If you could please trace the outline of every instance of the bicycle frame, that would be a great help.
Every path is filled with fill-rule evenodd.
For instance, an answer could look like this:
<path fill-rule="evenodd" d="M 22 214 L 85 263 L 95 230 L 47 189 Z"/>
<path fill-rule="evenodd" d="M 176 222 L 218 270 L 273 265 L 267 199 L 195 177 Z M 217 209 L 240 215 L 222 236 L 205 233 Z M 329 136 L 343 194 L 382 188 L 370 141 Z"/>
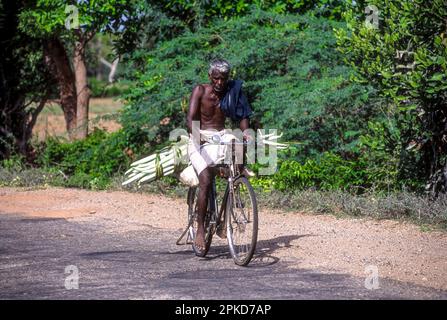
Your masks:
<path fill-rule="evenodd" d="M 235 145 L 238 144 L 246 145 L 248 143 L 237 143 L 233 140 L 231 143 L 232 153 L 231 159 L 231 163 L 223 165 L 224 167 L 228 167 L 230 170 L 230 176 L 226 179 L 227 183 L 223 198 L 222 199 L 222 205 L 219 211 L 218 204 L 216 197 L 217 195 L 216 190 L 215 175 L 213 178 L 211 191 L 210 195 L 210 199 L 209 203 L 214 205 L 215 207 L 213 211 L 210 210 L 212 216 L 210 218 L 210 224 L 215 224 L 214 233 L 217 229 L 218 225 L 220 222 L 224 209 L 226 213 L 226 206 L 229 194 L 234 197 L 233 190 L 233 181 L 237 179 L 240 175 L 236 168 L 235 161 L 236 163 Z M 219 167 L 223 167 L 221 165 L 216 166 Z M 244 161 L 245 159 L 245 152 L 244 154 Z M 234 201 L 235 199 L 231 199 Z"/>
<path fill-rule="evenodd" d="M 227 182 L 226 188 L 222 200 L 222 204 L 220 208 L 217 200 L 216 183 L 216 176 L 213 177 L 211 191 L 208 199 L 210 207 L 208 209 L 207 215 L 205 218 L 205 222 L 208 218 L 210 227 L 214 226 L 212 233 L 215 233 L 221 221 L 222 214 L 226 211 L 226 205 L 228 201 L 228 196 L 232 196 L 234 201 L 233 187 L 233 183 L 240 175 L 235 164 L 236 160 L 235 147 L 236 144 L 248 144 L 244 142 L 238 143 L 232 140 L 232 142 L 226 144 L 231 144 L 232 152 L 231 162 L 228 164 L 218 165 L 215 167 L 227 167 L 230 171 L 230 175 L 226 178 Z M 181 239 L 185 236 L 194 221 L 191 219 L 188 224 L 185 230 L 179 238 L 175 244 L 180 245 Z M 190 244 L 187 237 L 185 244 Z M 228 217 L 225 217 L 223 223 L 225 223 L 225 219 Z M 245 152 L 244 154 L 244 161 L 245 159 Z M 188 199 L 189 204 L 190 199 Z"/>
<path fill-rule="evenodd" d="M 216 178 L 214 175 L 212 182 L 212 186 L 208 201 L 210 206 L 208 209 L 205 219 L 209 219 L 209 224 L 214 227 L 212 231 L 214 234 L 219 225 L 222 215 L 226 209 L 226 205 L 228 197 L 233 186 L 233 182 L 234 178 L 232 177 L 227 178 L 227 183 L 223 198 L 221 207 L 219 209 L 219 204 L 217 200 L 216 184 L 215 180 Z M 191 219 L 188 224 L 186 228 L 176 242 L 177 245 L 182 245 L 181 241 L 186 234 L 188 233 L 189 229 L 193 223 L 193 219 Z M 190 244 L 193 242 L 188 242 L 189 235 L 184 244 Z M 190 202 L 189 197 L 186 201 Z"/>

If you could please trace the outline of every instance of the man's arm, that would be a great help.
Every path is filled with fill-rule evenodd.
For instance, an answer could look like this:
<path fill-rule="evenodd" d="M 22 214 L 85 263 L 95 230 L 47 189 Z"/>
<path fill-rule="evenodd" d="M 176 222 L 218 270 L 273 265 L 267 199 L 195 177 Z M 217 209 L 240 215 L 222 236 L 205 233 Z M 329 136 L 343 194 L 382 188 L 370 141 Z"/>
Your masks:
<path fill-rule="evenodd" d="M 249 133 L 250 132 L 245 132 L 245 130 L 249 129 L 250 125 L 249 120 L 249 118 L 245 118 L 241 120 L 239 125 L 240 129 L 243 133 L 243 137 L 245 141 L 249 141 L 253 140 L 254 136 L 253 138 Z"/>
<path fill-rule="evenodd" d="M 243 132 L 247 129 L 249 128 L 249 119 L 247 118 L 241 120 L 239 126 L 240 126 L 240 130 Z"/>
<path fill-rule="evenodd" d="M 202 85 L 197 85 L 193 90 L 190 99 L 189 107 L 187 117 L 187 124 L 188 132 L 192 134 L 192 121 L 200 121 L 200 111 L 199 113 L 200 105 L 200 101 L 202 96 L 204 92 L 204 89 Z"/>
<path fill-rule="evenodd" d="M 243 163 L 239 165 L 239 169 L 241 173 L 247 177 L 252 177 L 256 175 L 252 172 L 252 171 L 245 167 L 245 165 L 247 162 L 247 145 L 243 145 Z M 249 118 L 245 118 L 240 121 L 239 125 L 240 129 L 243 133 L 243 139 L 245 142 L 252 143 L 254 138 L 248 134 L 250 133 L 248 132 L 243 132 L 248 129 L 249 129 Z"/>

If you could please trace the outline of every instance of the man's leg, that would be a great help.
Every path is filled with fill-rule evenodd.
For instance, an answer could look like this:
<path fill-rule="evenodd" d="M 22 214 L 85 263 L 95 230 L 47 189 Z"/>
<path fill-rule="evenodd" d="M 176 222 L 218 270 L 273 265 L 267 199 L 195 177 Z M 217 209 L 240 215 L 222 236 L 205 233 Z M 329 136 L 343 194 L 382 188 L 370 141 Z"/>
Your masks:
<path fill-rule="evenodd" d="M 207 210 L 208 200 L 208 196 L 212 181 L 213 176 L 213 172 L 212 168 L 208 167 L 202 171 L 199 175 L 199 191 L 197 203 L 198 205 L 198 227 L 196 236 L 195 241 L 195 245 L 201 250 L 205 250 L 205 236 L 204 223 L 205 217 Z"/>

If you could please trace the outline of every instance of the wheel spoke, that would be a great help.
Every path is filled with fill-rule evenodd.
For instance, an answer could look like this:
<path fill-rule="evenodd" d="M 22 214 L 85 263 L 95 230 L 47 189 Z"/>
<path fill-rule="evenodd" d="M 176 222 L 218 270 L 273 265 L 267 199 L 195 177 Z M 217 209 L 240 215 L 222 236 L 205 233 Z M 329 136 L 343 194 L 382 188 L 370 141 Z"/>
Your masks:
<path fill-rule="evenodd" d="M 231 227 L 232 232 L 229 238 L 230 250 L 237 264 L 246 265 L 250 260 L 254 252 L 257 238 L 257 210 L 256 201 L 254 198 L 254 192 L 247 187 L 248 181 L 242 179 L 237 182 L 235 182 L 232 201 L 229 202 L 230 208 L 229 216 L 231 220 L 229 224 Z"/>

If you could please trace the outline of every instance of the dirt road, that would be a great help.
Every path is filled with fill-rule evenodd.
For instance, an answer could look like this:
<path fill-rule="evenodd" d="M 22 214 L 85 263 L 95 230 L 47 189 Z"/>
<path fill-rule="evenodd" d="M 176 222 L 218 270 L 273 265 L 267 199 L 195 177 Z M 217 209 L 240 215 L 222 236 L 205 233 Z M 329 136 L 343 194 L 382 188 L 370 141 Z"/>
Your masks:
<path fill-rule="evenodd" d="M 447 232 L 422 232 L 418 226 L 396 221 L 379 221 L 363 219 L 338 219 L 332 216 L 261 210 L 259 241 L 255 258 L 246 269 L 233 264 L 224 240 L 216 238 L 207 258 L 196 258 L 189 247 L 174 245 L 186 222 L 186 208 L 184 200 L 170 198 L 159 195 L 122 192 L 96 192 L 80 190 L 51 188 L 35 190 L 0 188 L 0 299 L 234 299 L 447 299 Z"/>

